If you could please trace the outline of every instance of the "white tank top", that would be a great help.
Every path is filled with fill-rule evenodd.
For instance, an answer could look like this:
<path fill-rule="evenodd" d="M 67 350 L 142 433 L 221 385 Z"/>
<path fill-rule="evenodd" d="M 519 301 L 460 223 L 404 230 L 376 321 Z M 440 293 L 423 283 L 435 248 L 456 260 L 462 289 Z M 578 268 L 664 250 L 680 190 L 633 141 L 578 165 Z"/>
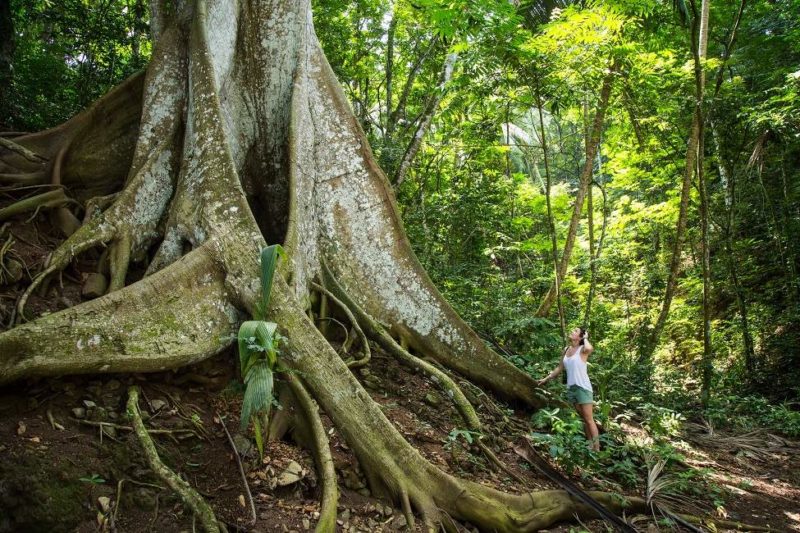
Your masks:
<path fill-rule="evenodd" d="M 564 367 L 567 373 L 567 386 L 576 385 L 593 392 L 592 386 L 587 373 L 587 364 L 581 356 L 582 347 L 584 346 L 580 345 L 572 356 L 568 356 L 564 355 L 563 360 Z"/>

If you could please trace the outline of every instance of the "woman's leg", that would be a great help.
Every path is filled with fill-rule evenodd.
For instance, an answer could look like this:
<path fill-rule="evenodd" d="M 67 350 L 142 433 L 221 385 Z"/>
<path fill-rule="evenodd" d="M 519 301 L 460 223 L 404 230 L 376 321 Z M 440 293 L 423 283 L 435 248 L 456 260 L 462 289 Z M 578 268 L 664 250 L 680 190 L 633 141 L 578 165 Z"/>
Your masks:
<path fill-rule="evenodd" d="M 583 404 L 574 403 L 573 405 L 576 411 L 583 421 L 584 431 L 585 436 L 587 441 L 591 441 L 591 436 L 588 425 L 585 418 L 583 411 Z"/>
<path fill-rule="evenodd" d="M 583 419 L 585 433 L 591 444 L 592 449 L 596 451 L 600 451 L 599 438 L 599 432 L 593 417 L 593 403 L 587 403 L 585 404 L 576 404 L 576 408 Z"/>

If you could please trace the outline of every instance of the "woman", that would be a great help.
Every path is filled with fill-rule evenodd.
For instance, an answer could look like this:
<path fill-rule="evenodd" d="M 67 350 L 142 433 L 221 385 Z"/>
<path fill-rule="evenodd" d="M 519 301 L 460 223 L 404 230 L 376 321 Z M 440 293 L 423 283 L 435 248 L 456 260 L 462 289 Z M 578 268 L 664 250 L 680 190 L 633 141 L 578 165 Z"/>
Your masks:
<path fill-rule="evenodd" d="M 583 420 L 585 435 L 590 442 L 592 450 L 599 451 L 599 433 L 593 418 L 593 389 L 587 373 L 587 360 L 593 351 L 593 347 L 588 340 L 588 332 L 583 328 L 575 328 L 569 334 L 570 345 L 565 348 L 562 359 L 557 367 L 546 377 L 536 382 L 540 387 L 557 376 L 565 369 L 567 373 L 567 400 L 574 405 L 576 410 Z"/>

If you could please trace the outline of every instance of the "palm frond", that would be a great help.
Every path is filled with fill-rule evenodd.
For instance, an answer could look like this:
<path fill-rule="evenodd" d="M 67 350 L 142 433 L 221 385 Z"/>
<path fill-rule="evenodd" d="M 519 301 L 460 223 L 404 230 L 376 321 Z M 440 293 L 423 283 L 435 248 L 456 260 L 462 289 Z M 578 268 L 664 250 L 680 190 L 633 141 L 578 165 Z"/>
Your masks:
<path fill-rule="evenodd" d="M 261 277 L 262 299 L 260 310 L 262 316 L 257 318 L 264 318 L 269 304 L 272 285 L 278 259 L 285 253 L 281 245 L 276 244 L 265 247 L 261 253 Z"/>
<path fill-rule="evenodd" d="M 273 377 L 273 372 L 265 360 L 260 360 L 253 364 L 245 377 L 245 392 L 243 400 L 241 418 L 240 422 L 242 431 L 246 428 L 252 416 L 262 413 L 268 415 L 272 404 Z"/>

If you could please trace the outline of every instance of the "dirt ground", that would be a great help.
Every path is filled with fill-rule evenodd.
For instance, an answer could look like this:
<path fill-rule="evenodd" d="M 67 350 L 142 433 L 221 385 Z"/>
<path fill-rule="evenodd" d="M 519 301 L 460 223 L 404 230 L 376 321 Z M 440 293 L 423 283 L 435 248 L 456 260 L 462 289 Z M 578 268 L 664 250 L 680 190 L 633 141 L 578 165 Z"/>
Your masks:
<path fill-rule="evenodd" d="M 219 517 L 237 531 L 303 531 L 313 528 L 319 515 L 319 490 L 312 457 L 289 438 L 268 443 L 263 462 L 251 442 L 238 432 L 239 397 L 232 354 L 224 354 L 198 367 L 152 375 L 73 377 L 19 384 L 2 390 L 0 402 L 0 531 L 193 531 L 191 511 L 147 469 L 137 439 L 126 429 L 125 406 L 128 385 L 138 384 L 143 392 L 140 404 L 148 427 L 177 431 L 154 437 L 161 457 L 207 498 Z M 377 352 L 369 370 L 359 377 L 401 432 L 430 460 L 449 471 L 512 492 L 523 490 L 519 483 L 490 468 L 484 458 L 460 439 L 453 443 L 448 435 L 459 426 L 457 414 L 426 379 Z M 776 531 L 800 531 L 800 470 L 797 457 L 779 456 L 755 459 L 726 451 L 693 449 L 691 455 L 699 466 L 713 467 L 720 483 L 731 492 L 725 504 L 728 519 L 770 527 Z M 340 531 L 390 531 L 405 529 L 405 518 L 391 503 L 373 498 L 351 452 L 325 419 L 329 431 L 341 495 L 338 524 Z M 510 450 L 519 439 L 527 421 L 518 413 L 507 413 L 498 405 L 496 414 L 484 408 L 483 418 L 502 428 L 494 442 L 499 457 L 534 490 L 557 488 L 536 474 Z M 220 425 L 224 422 L 235 437 L 256 506 L 257 522 L 252 526 L 233 449 Z M 588 531 L 605 531 L 603 522 L 593 521 L 582 524 Z M 285 486 L 287 469 L 293 461 L 300 467 Z M 103 421 L 123 426 L 112 430 L 89 424 Z M 563 524 L 550 531 L 576 531 L 577 525 Z M 652 530 L 654 523 L 637 521 L 637 529 Z"/>
<path fill-rule="evenodd" d="M 232 350 L 194 367 L 148 375 L 112 375 L 33 380 L 0 388 L 0 533 L 15 531 L 56 533 L 61 531 L 186 532 L 197 529 L 190 510 L 149 470 L 125 414 L 128 386 L 137 384 L 141 389 L 140 407 L 149 429 L 167 430 L 153 437 L 162 460 L 200 492 L 231 531 L 305 531 L 313 528 L 319 516 L 319 488 L 312 458 L 287 432 L 285 438 L 267 443 L 262 460 L 250 439 L 239 431 L 241 392 Z M 462 387 L 487 428 L 489 443 L 497 455 L 524 483 L 490 467 L 481 453 L 453 431 L 464 426 L 451 404 L 427 378 L 403 366 L 375 348 L 372 362 L 356 375 L 396 427 L 429 460 L 450 472 L 512 493 L 559 488 L 538 474 L 512 450 L 531 430 L 527 413 L 517 412 L 462 381 Z M 716 482 L 728 492 L 720 517 L 768 527 L 775 531 L 800 531 L 800 460 L 799 455 L 747 448 L 747 441 L 714 447 L 699 437 L 689 443 L 687 463 L 713 469 Z M 337 525 L 340 532 L 407 530 L 403 514 L 390 503 L 373 497 L 353 455 L 323 414 L 329 436 L 341 494 Z M 0 246 L 12 239 L 1 260 L 18 259 L 26 266 L 20 282 L 0 286 L 0 332 L 11 323 L 14 302 L 58 241 L 43 212 L 28 223 L 23 217 L 0 229 Z M 31 297 L 27 313 L 52 312 L 81 302 L 80 286 L 87 273 L 96 270 L 97 255 L 88 255 L 68 268 L 47 290 Z M 604 523 L 599 520 L 553 526 L 550 531 L 606 531 Z M 236 459 L 239 453 L 256 508 L 256 524 L 250 524 L 250 513 Z M 635 521 L 638 530 L 657 531 L 656 521 L 644 517 Z M 599 483 L 575 478 L 585 489 L 604 488 Z M 234 436 L 235 446 L 231 446 L 222 427 L 223 422 Z M 142 274 L 132 269 L 128 282 Z M 0 195 L 0 208 L 11 200 Z M 472 525 L 462 524 L 464 531 L 474 531 Z"/>

